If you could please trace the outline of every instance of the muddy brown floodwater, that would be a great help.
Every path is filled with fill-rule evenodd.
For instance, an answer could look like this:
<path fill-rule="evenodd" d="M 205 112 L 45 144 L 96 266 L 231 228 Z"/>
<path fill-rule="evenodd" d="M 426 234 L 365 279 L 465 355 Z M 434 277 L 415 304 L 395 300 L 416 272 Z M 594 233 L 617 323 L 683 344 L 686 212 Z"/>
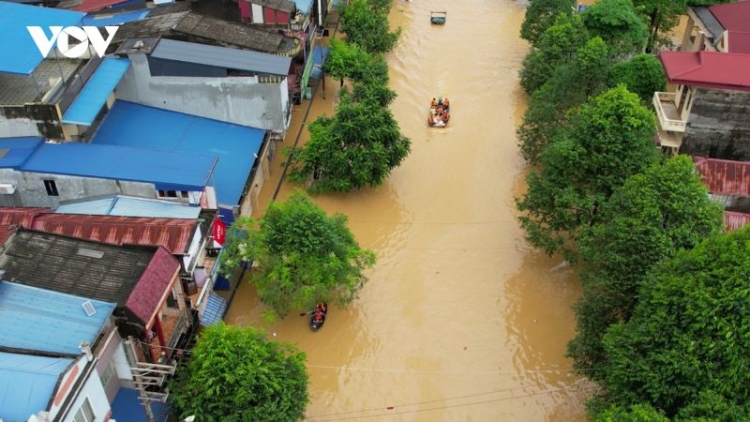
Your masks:
<path fill-rule="evenodd" d="M 311 333 L 306 320 L 294 314 L 272 325 L 264 325 L 260 317 L 262 308 L 250 286 L 241 286 L 225 320 L 232 325 L 256 325 L 276 334 L 276 339 L 292 343 L 307 352 L 311 402 L 306 412 L 308 421 L 371 420 L 398 421 L 584 421 L 584 404 L 591 386 L 583 379 L 570 373 L 571 363 L 564 355 L 567 341 L 574 335 L 573 303 L 580 294 L 574 271 L 559 260 L 550 259 L 527 246 L 517 222 L 513 198 L 524 192 L 525 165 L 517 150 L 515 131 L 526 106 L 526 98 L 518 87 L 518 70 L 528 47 L 518 36 L 526 4 L 510 0 L 417 0 L 407 2 L 395 1 L 390 26 L 404 29 L 398 47 L 389 56 L 391 87 L 399 94 L 392 108 L 403 133 L 412 140 L 412 152 L 383 186 L 346 195 L 316 197 L 316 201 L 327 211 L 347 214 L 351 228 L 361 245 L 376 252 L 378 260 L 360 297 L 346 309 L 332 308 L 324 329 Z M 451 99 L 452 117 L 448 129 L 430 129 L 425 124 L 430 98 L 444 95 Z M 308 121 L 320 114 L 331 114 L 336 81 L 327 80 L 327 100 L 318 91 Z M 265 185 L 259 202 L 267 205 L 281 172 L 281 158 L 277 158 L 272 179 Z M 284 143 L 292 143 L 307 108 L 305 103 L 294 111 L 294 123 Z M 448 11 L 445 26 L 430 26 L 431 11 Z M 294 187 L 284 183 L 278 199 L 283 199 Z"/>

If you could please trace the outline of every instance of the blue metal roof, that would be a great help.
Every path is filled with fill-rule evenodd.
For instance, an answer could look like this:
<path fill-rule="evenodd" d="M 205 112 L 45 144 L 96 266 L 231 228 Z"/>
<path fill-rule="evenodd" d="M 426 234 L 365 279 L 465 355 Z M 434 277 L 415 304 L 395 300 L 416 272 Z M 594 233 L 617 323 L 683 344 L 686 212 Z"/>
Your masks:
<path fill-rule="evenodd" d="M 83 18 L 83 24 L 89 26 L 95 26 L 99 27 L 120 25 L 145 19 L 149 13 L 151 9 L 143 9 L 129 12 L 110 14 L 106 14 L 88 15 Z"/>
<path fill-rule="evenodd" d="M 92 344 L 115 308 L 115 304 L 3 281 L 0 284 L 0 346 L 27 350 L 76 355 L 82 354 L 78 345 L 85 340 Z M 82 304 L 89 300 L 96 311 L 93 315 L 88 316 Z"/>
<path fill-rule="evenodd" d="M 48 26 L 81 26 L 84 13 L 65 10 L 4 2 L 0 2 L 0 39 L 6 40 L 0 44 L 0 72 L 23 74 L 29 75 L 44 58 L 34 42 L 26 26 L 41 26 L 47 35 L 51 35 Z"/>
<path fill-rule="evenodd" d="M 117 100 L 101 124 L 91 143 L 101 145 L 118 145 L 132 147 L 205 154 L 220 158 L 213 174 L 218 201 L 222 204 L 232 206 L 238 205 L 247 179 L 254 163 L 265 135 L 264 130 L 219 121 Z"/>
<path fill-rule="evenodd" d="M 62 121 L 63 123 L 89 126 L 94 121 L 109 97 L 124 75 L 130 64 L 130 60 L 126 59 L 105 58 L 100 64 L 92 76 L 86 83 L 64 115 Z"/>
<path fill-rule="evenodd" d="M 20 137 L 18 138 L 0 138 L 0 152 L 5 151 L 5 152 L 0 158 L 0 168 L 10 168 L 15 169 L 22 165 L 44 141 L 44 138 L 38 137 Z"/>
<path fill-rule="evenodd" d="M 46 409 L 51 398 L 62 375 L 73 362 L 73 359 L 65 358 L 56 358 L 0 352 L 0 419 L 7 421 L 26 421 L 32 415 Z"/>
<path fill-rule="evenodd" d="M 79 201 L 58 206 L 55 212 L 65 214 L 107 215 L 131 217 L 168 218 L 179 218 L 194 219 L 198 218 L 201 211 L 200 207 L 167 201 L 125 196 L 116 196 L 105 198 Z"/>
<path fill-rule="evenodd" d="M 99 144 L 67 143 L 58 144 L 45 143 L 39 146 L 35 152 L 19 170 L 23 171 L 107 179 L 126 181 L 153 183 L 160 189 L 168 185 L 170 190 L 200 191 L 208 185 L 217 161 L 215 157 L 179 151 L 169 151 L 148 149 L 148 145 L 142 148 Z M 144 126 L 136 120 L 130 120 L 134 130 Z"/>

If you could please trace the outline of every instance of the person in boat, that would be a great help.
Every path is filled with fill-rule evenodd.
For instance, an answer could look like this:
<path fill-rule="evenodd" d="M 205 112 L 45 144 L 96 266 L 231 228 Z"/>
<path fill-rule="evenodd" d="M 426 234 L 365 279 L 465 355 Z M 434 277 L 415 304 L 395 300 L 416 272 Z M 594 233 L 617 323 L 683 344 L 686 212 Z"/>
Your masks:
<path fill-rule="evenodd" d="M 314 324 L 322 324 L 323 320 L 324 320 L 325 316 L 324 312 L 317 308 L 313 315 L 312 320 Z"/>
<path fill-rule="evenodd" d="M 322 313 L 327 314 L 327 304 L 324 302 L 318 302 L 316 306 L 316 311 L 321 311 Z"/>
<path fill-rule="evenodd" d="M 449 108 L 449 101 L 447 97 L 443 99 L 443 105 L 446 110 L 450 109 Z"/>
<path fill-rule="evenodd" d="M 433 98 L 431 102 L 431 106 L 432 108 L 436 108 L 437 106 L 437 102 L 435 98 Z"/>

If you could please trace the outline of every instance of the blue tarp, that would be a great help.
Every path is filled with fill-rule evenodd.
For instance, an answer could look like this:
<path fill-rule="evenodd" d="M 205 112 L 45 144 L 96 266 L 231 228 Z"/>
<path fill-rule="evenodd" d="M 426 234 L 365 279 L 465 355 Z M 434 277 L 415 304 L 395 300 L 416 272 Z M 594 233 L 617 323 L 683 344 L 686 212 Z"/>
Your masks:
<path fill-rule="evenodd" d="M 73 362 L 73 359 L 65 358 L 44 357 L 31 355 L 0 352 L 0 419 L 7 421 L 26 421 L 33 414 L 46 409 L 56 388 L 61 376 Z"/>
<path fill-rule="evenodd" d="M 120 81 L 129 67 L 130 63 L 129 59 L 123 59 L 105 58 L 65 113 L 62 120 L 62 123 L 88 126 L 92 124 L 106 102 L 108 98 Z"/>
<path fill-rule="evenodd" d="M 140 403 L 137 390 L 122 387 L 119 391 L 111 405 L 112 411 L 111 419 L 126 422 L 147 422 L 145 411 L 142 404 Z M 163 403 L 155 402 L 150 404 L 151 409 L 154 415 L 156 421 L 163 421 L 167 420 L 169 413 L 168 406 Z"/>
<path fill-rule="evenodd" d="M 0 45 L 0 72 L 30 75 L 44 58 L 35 43 L 26 26 L 41 26 L 48 37 L 52 37 L 48 26 L 81 26 L 84 15 L 83 13 L 59 9 L 4 2 L 0 2 L 0 37 L 3 41 Z"/>
<path fill-rule="evenodd" d="M 209 292 L 209 296 L 206 307 L 200 318 L 200 324 L 203 326 L 208 326 L 216 324 L 223 320 L 223 317 L 227 307 L 227 300 L 213 291 Z"/>

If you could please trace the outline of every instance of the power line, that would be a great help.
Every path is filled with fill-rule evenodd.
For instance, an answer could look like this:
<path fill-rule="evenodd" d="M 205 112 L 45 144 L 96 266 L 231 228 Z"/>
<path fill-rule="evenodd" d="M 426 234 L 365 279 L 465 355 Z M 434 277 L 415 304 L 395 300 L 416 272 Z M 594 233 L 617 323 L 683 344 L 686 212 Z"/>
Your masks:
<path fill-rule="evenodd" d="M 467 403 L 439 406 L 423 409 L 416 409 L 392 412 L 390 411 L 399 408 L 420 405 L 450 400 L 469 398 L 521 389 L 524 387 L 514 387 L 514 388 L 443 399 L 417 402 L 396 406 L 390 406 L 356 411 L 352 411 L 316 416 L 307 419 L 308 422 L 327 422 L 378 417 L 416 413 L 437 410 L 461 407 L 526 398 L 566 391 L 571 392 L 589 393 L 595 391 L 593 388 L 584 390 L 569 388 L 562 388 L 547 390 L 521 395 L 516 395 L 509 397 L 485 400 L 475 401 Z M 375 415 L 340 416 L 355 413 L 375 412 L 373 411 L 388 412 Z"/>

